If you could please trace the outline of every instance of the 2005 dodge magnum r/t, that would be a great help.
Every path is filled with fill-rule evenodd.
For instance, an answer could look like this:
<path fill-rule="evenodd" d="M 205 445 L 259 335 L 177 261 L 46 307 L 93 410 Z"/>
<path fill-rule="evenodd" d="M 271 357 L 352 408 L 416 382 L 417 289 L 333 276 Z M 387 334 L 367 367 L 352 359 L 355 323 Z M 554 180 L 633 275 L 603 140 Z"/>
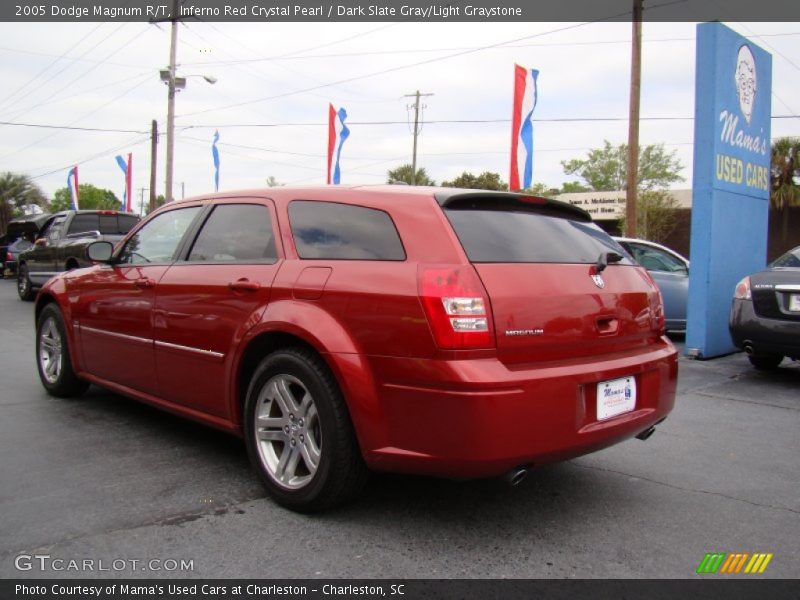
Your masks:
<path fill-rule="evenodd" d="M 401 186 L 338 187 L 282 188 L 223 194 L 171 203 L 148 216 L 119 243 L 95 242 L 86 251 L 94 266 L 57 275 L 43 287 L 36 301 L 37 364 L 43 385 L 53 396 L 77 396 L 92 383 L 244 437 L 251 460 L 273 498 L 296 510 L 319 510 L 357 494 L 369 469 L 462 478 L 521 474 L 534 465 L 567 459 L 634 437 L 646 438 L 674 406 L 678 354 L 664 334 L 663 300 L 649 275 L 581 209 L 555 201 L 513 193 Z"/>

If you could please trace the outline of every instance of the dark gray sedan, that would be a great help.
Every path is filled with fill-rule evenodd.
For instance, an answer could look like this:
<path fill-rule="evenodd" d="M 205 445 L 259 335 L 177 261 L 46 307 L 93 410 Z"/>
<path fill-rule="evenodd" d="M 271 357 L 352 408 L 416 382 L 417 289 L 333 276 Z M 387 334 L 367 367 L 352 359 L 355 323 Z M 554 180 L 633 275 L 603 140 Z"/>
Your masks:
<path fill-rule="evenodd" d="M 757 368 L 763 370 L 774 369 L 787 357 L 800 360 L 800 245 L 771 263 L 766 269 L 743 278 L 736 286 L 730 315 L 729 328 L 734 344 L 747 353 L 751 363 Z"/>

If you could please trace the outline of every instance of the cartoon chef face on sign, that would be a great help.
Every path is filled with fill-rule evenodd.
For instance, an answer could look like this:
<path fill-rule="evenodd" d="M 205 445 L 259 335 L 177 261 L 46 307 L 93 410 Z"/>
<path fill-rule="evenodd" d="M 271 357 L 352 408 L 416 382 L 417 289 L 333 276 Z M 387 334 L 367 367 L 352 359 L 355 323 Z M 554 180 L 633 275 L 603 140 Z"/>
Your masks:
<path fill-rule="evenodd" d="M 739 49 L 735 74 L 735 83 L 737 88 L 741 112 L 749 125 L 751 120 L 757 87 L 755 59 L 748 45 L 742 45 Z"/>

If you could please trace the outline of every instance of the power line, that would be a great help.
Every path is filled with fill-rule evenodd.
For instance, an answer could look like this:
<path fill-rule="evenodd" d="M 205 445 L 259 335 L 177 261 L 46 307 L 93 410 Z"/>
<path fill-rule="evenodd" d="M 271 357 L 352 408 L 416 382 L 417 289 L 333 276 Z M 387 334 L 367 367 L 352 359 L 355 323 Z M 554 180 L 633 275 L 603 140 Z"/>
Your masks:
<path fill-rule="evenodd" d="M 40 56 L 52 58 L 61 58 L 76 62 L 98 63 L 103 62 L 107 65 L 128 68 L 141 69 L 141 64 L 115 62 L 109 61 L 105 61 L 101 59 L 93 59 L 87 58 L 66 56 L 65 54 L 60 55 L 23 49 L 0 46 L 0 52 L 6 52 L 36 56 Z M 84 36 L 74 45 L 77 46 L 82 41 L 92 35 L 91 34 Z M 157 69 L 156 65 L 151 69 Z M 103 24 L 102 22 L 98 27 Z"/>
<path fill-rule="evenodd" d="M 262 128 L 295 127 L 328 127 L 328 122 L 287 122 L 283 123 L 253 123 L 231 124 L 191 124 L 183 125 L 184 129 Z M 533 118 L 534 122 L 544 123 L 575 122 L 626 122 L 629 117 L 554 117 L 552 118 Z M 448 119 L 426 120 L 425 124 L 477 124 L 508 123 L 512 120 L 508 118 L 500 118 L 496 119 Z M 392 120 L 372 121 L 348 121 L 348 125 L 368 126 L 407 125 L 407 121 Z M 640 117 L 640 121 L 691 121 L 695 118 L 691 116 L 656 116 L 652 117 Z M 798 115 L 773 115 L 771 119 L 795 119 L 800 118 Z"/>
<path fill-rule="evenodd" d="M 180 127 L 181 131 L 197 129 L 252 128 L 303 127 L 328 126 L 328 122 L 288 122 L 286 123 L 221 124 L 213 125 L 184 125 Z M 148 133 L 150 131 L 126 129 L 83 127 L 64 125 L 25 123 L 6 121 L 0 121 L 0 126 L 12 126 L 51 129 L 60 129 L 93 132 L 128 133 Z M 534 122 L 582 122 L 627 121 L 625 117 L 566 117 L 562 118 L 534 118 Z M 509 123 L 510 119 L 443 119 L 426 121 L 426 124 L 460 124 Z M 407 125 L 407 121 L 348 121 L 348 125 L 371 126 L 396 125 Z M 244 145 L 234 145 L 241 148 L 304 156 L 323 157 L 326 155 L 289 152 L 261 147 Z M 641 121 L 691 121 L 694 117 L 640 117 Z M 773 115 L 771 119 L 799 119 L 800 115 Z"/>
<path fill-rule="evenodd" d="M 46 102 L 66 89 L 77 81 L 84 77 L 102 65 L 103 61 L 92 66 L 69 81 L 44 99 L 40 104 Z M 109 59 L 121 51 L 137 38 L 141 36 L 138 31 L 124 42 L 114 51 L 106 55 L 106 59 Z M 28 113 L 34 107 L 29 107 L 20 112 L 16 113 L 12 118 L 18 118 L 23 115 Z M 108 36 L 93 46 L 90 50 L 95 48 L 109 37 Z M 112 34 L 119 30 L 126 23 L 123 23 L 120 27 L 114 30 Z"/>
<path fill-rule="evenodd" d="M 359 56 L 371 56 L 401 54 L 412 54 L 459 51 L 475 49 L 479 47 L 442 47 L 440 48 L 414 49 L 407 48 L 391 50 L 383 50 L 295 56 L 291 55 L 284 55 L 251 59 L 238 59 L 234 61 L 205 61 L 190 63 L 182 63 L 186 66 L 225 66 L 238 64 L 290 60 L 321 59 L 337 58 Z M 624 40 L 601 40 L 581 42 L 551 42 L 527 44 L 508 44 L 496 47 L 495 49 L 541 47 L 563 47 L 624 44 L 630 44 L 630 39 Z M 642 40 L 646 43 L 679 42 L 695 41 L 695 37 L 686 37 L 684 38 L 656 38 Z M 800 35 L 800 31 L 782 33 L 753 35 L 749 37 L 758 38 Z"/>
<path fill-rule="evenodd" d="M 8 105 L 3 108 L 3 110 L 9 110 L 23 98 L 29 98 L 34 93 L 49 83 L 58 76 L 69 70 L 77 61 L 73 60 L 57 72 L 26 93 L 26 95 L 13 101 Z M 83 52 L 80 56 L 81 58 L 99 46 L 122 28 L 125 24 L 121 24 L 120 26 L 113 30 L 99 41 Z M 59 93 L 80 77 L 72 80 L 45 99 L 46 100 Z M 17 118 L 26 111 L 17 114 L 12 118 Z M 99 26 L 92 31 L 92 33 L 100 27 Z M 100 65 L 96 65 L 91 70 L 95 68 Z M 82 41 L 87 38 L 82 38 Z"/>
<path fill-rule="evenodd" d="M 70 127 L 108 105 L 126 95 L 144 83 L 144 81 L 140 81 L 133 86 L 94 109 L 88 113 L 69 123 L 68 127 Z M 46 140 L 58 135 L 61 131 L 54 131 L 54 132 L 43 137 L 29 144 L 18 150 L 13 151 L 2 156 L 0 156 L 0 161 L 12 155 L 16 155 L 26 150 L 37 146 Z"/>
<path fill-rule="evenodd" d="M 73 161 L 65 166 L 58 167 L 41 174 L 31 176 L 32 179 L 37 179 L 69 169 L 75 165 L 80 165 L 123 149 L 135 147 L 149 140 L 149 134 L 144 137 L 135 137 L 121 145 L 112 147 L 101 151 L 93 155 L 77 161 Z M 39 169 L 30 169 L 28 171 L 35 171 Z M 50 169 L 50 167 L 41 167 L 43 168 Z"/>
<path fill-rule="evenodd" d="M 552 34 L 585 26 L 591 24 L 616 18 L 629 14 L 630 11 L 610 16 L 600 20 L 580 23 L 563 27 L 548 31 L 530 35 L 455 53 L 386 69 L 371 73 L 365 74 L 293 91 L 236 103 L 216 108 L 207 109 L 181 115 L 183 117 L 225 110 L 309 92 L 329 87 L 408 69 L 460 56 L 466 55 L 507 44 Z"/>
<path fill-rule="evenodd" d="M 13 97 L 20 93 L 24 89 L 35 81 L 42 75 L 66 56 L 66 54 L 81 44 L 86 38 L 81 36 L 77 41 L 60 55 L 55 55 L 55 59 L 49 63 L 28 81 L 5 97 L 0 101 L 0 105 L 4 104 Z M 105 24 L 101 23 L 90 32 L 90 36 L 101 27 Z"/>
<path fill-rule="evenodd" d="M 147 133 L 146 131 L 122 129 L 116 129 L 98 128 L 86 127 L 66 126 L 42 124 L 24 123 L 20 123 L 5 121 L 0 121 L 0 125 L 36 128 L 51 129 L 70 130 L 96 132 L 127 133 Z"/>

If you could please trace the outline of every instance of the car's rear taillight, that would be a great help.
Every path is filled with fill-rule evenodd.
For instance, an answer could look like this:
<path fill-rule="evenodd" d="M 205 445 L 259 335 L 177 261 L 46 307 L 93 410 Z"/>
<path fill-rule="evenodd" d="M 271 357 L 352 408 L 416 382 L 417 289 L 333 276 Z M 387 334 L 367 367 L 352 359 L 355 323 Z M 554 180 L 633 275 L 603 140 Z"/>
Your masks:
<path fill-rule="evenodd" d="M 444 266 L 434 265 L 420 265 L 418 271 L 419 293 L 437 346 L 444 349 L 472 349 L 494 347 L 494 340 L 491 313 L 487 294 L 479 278 L 471 265 Z"/>
<path fill-rule="evenodd" d="M 749 277 L 744 277 L 736 286 L 734 293 L 734 299 L 751 300 L 751 290 Z"/>
<path fill-rule="evenodd" d="M 13 261 L 14 259 L 11 253 L 9 252 L 7 252 L 5 260 L 8 261 Z"/>

